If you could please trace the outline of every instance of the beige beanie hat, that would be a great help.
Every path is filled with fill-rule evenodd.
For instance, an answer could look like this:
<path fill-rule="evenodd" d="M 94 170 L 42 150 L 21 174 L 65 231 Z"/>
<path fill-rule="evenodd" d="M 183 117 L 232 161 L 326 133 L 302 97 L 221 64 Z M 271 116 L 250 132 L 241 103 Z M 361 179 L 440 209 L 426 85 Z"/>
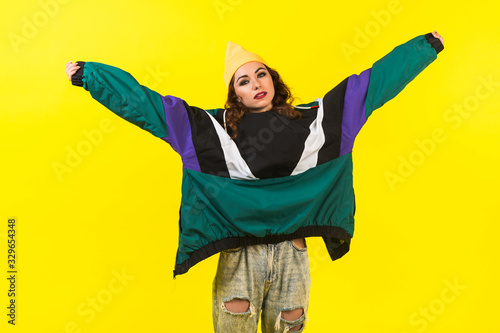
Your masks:
<path fill-rule="evenodd" d="M 224 79 L 227 89 L 232 77 L 239 67 L 249 62 L 256 61 L 260 62 L 266 65 L 267 64 L 263 58 L 256 54 L 248 51 L 239 45 L 229 41 L 227 44 L 225 59 L 225 66 Z"/>

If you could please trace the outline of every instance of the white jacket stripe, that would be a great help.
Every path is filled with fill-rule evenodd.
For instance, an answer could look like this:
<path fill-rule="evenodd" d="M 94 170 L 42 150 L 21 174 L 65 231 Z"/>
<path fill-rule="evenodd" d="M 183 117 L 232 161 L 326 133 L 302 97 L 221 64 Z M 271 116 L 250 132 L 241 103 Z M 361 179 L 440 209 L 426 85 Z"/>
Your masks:
<path fill-rule="evenodd" d="M 311 123 L 310 127 L 310 133 L 307 138 L 305 142 L 305 147 L 300 159 L 296 166 L 291 175 L 295 175 L 303 172 L 317 165 L 318 157 L 318 153 L 321 148 L 325 142 L 325 137 L 323 129 L 322 122 L 324 116 L 323 103 L 323 99 L 315 99 L 319 102 L 319 106 L 316 119 Z"/>
<path fill-rule="evenodd" d="M 229 174 L 232 179 L 254 180 L 258 179 L 252 173 L 250 169 L 245 161 L 242 157 L 237 146 L 227 133 L 212 115 L 207 112 L 207 113 L 212 121 L 215 129 L 219 138 L 224 155 Z"/>

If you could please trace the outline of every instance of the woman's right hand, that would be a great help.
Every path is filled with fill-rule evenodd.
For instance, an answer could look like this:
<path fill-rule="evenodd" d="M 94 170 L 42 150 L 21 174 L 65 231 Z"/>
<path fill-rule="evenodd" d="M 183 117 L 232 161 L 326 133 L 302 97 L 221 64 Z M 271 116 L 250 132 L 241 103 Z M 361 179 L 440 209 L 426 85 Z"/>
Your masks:
<path fill-rule="evenodd" d="M 68 77 L 68 78 L 71 82 L 72 77 L 80 68 L 77 63 L 74 63 L 71 61 L 66 64 L 66 73 Z"/>
<path fill-rule="evenodd" d="M 432 34 L 434 37 L 439 39 L 444 46 L 444 41 L 442 37 L 443 36 L 440 36 L 435 30 Z"/>

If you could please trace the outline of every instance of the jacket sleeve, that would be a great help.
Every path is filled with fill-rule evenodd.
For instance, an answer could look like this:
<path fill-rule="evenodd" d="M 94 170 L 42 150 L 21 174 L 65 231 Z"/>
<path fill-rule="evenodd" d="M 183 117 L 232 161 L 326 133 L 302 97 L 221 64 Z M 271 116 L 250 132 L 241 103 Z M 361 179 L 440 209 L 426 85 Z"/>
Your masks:
<path fill-rule="evenodd" d="M 366 110 L 367 119 L 373 111 L 377 109 L 396 96 L 411 81 L 431 63 L 437 58 L 437 55 L 444 47 L 439 40 L 430 33 L 428 34 L 419 36 L 397 47 L 384 57 L 376 62 L 372 67 L 365 104 Z"/>
<path fill-rule="evenodd" d="M 437 54 L 444 49 L 442 43 L 430 33 L 413 38 L 407 42 L 395 48 L 388 54 L 373 64 L 373 66 L 359 74 L 348 77 L 344 97 L 344 102 L 342 110 L 341 155 L 351 151 L 356 136 L 374 110 L 378 109 L 398 94 L 411 81 L 431 63 L 437 58 Z"/>
<path fill-rule="evenodd" d="M 119 116 L 158 137 L 163 138 L 168 137 L 168 132 L 162 98 L 159 94 L 141 85 L 128 73 L 118 68 L 103 64 L 94 62 L 83 62 L 79 61 L 78 64 L 81 68 L 72 76 L 72 84 L 81 87 L 90 92 L 91 96 L 96 100 Z"/>

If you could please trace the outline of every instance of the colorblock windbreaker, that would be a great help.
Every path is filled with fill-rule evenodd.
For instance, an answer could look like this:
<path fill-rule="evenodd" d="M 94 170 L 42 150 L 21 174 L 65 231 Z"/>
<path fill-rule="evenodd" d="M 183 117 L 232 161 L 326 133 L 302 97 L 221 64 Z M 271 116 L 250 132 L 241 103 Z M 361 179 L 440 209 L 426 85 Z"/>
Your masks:
<path fill-rule="evenodd" d="M 394 97 L 425 68 L 436 59 L 444 45 L 430 33 L 412 39 L 396 48 L 359 75 L 350 75 L 322 97 L 310 103 L 296 106 L 302 113 L 302 118 L 291 120 L 272 110 L 259 113 L 245 113 L 238 126 L 238 136 L 232 140 L 225 125 L 226 109 L 204 109 L 189 105 L 185 100 L 172 96 L 164 96 L 141 85 L 128 73 L 112 66 L 94 62 L 78 62 L 82 68 L 72 77 L 72 83 L 89 91 L 92 97 L 119 116 L 167 142 L 181 156 L 183 168 L 182 197 L 178 223 L 179 235 L 174 276 L 185 273 L 197 263 L 225 249 L 256 244 L 274 243 L 297 238 L 316 236 L 322 237 L 332 261 L 338 259 L 349 251 L 354 229 L 355 202 L 352 172 L 352 149 L 356 136 L 372 113 Z"/>

